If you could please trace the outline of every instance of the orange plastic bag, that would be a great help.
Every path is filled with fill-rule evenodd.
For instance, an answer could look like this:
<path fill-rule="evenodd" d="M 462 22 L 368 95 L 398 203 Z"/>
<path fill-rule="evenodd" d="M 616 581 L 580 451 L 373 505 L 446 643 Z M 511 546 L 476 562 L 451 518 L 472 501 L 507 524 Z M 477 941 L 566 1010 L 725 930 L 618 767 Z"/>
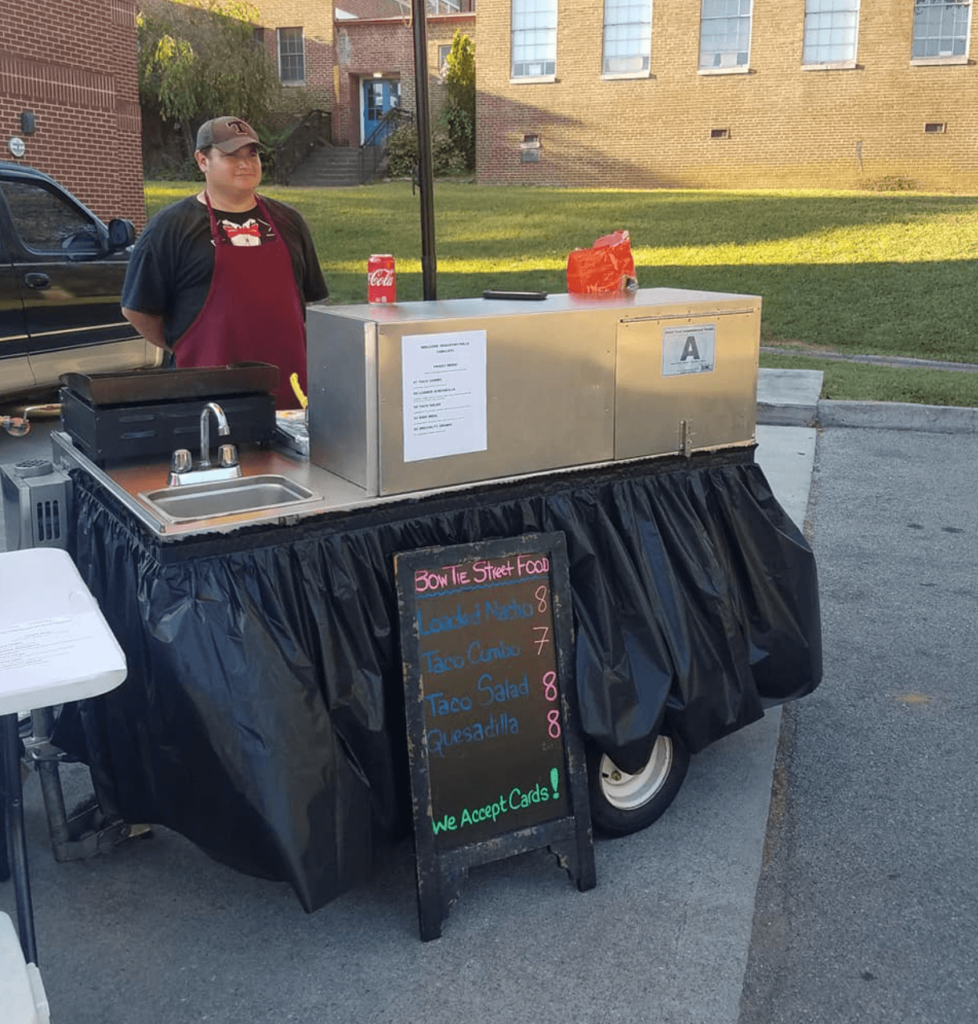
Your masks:
<path fill-rule="evenodd" d="M 590 249 L 576 249 L 569 254 L 567 264 L 567 287 L 569 293 L 596 296 L 616 296 L 638 287 L 634 261 L 631 251 L 628 230 L 621 230 L 598 239 Z"/>

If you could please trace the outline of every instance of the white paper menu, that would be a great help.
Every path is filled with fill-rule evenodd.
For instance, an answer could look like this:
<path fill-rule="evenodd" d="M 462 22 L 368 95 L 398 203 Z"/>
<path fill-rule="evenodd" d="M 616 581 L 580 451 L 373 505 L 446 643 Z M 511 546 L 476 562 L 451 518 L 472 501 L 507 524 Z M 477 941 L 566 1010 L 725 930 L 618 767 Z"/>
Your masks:
<path fill-rule="evenodd" d="M 404 461 L 410 462 L 487 450 L 487 397 L 486 330 L 470 330 L 435 334 L 408 335 L 402 336 L 402 385 Z"/>

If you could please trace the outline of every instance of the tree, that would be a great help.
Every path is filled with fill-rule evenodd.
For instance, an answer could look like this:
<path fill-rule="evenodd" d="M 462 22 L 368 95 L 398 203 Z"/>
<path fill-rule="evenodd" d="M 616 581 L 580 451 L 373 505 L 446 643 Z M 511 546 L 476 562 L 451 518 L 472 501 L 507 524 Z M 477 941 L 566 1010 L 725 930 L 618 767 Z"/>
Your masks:
<path fill-rule="evenodd" d="M 441 115 L 451 142 L 464 160 L 466 169 L 473 170 L 475 165 L 475 47 L 472 39 L 457 29 L 446 62 L 446 70 L 443 78 L 447 92 L 446 100 Z"/>
<path fill-rule="evenodd" d="M 169 3 L 146 5 L 137 15 L 140 101 L 144 109 L 155 114 L 163 124 L 179 130 L 188 160 L 194 151 L 196 125 L 211 117 L 233 113 L 258 126 L 265 120 L 279 86 L 276 70 L 270 56 L 255 39 L 254 29 L 259 17 L 257 9 L 245 0 L 173 0 Z"/>

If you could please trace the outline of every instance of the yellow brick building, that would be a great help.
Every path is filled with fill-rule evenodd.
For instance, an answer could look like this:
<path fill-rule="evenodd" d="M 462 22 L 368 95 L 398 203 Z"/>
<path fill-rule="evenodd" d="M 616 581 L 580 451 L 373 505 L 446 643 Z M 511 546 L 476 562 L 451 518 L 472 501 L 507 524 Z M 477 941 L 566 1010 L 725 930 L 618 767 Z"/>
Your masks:
<path fill-rule="evenodd" d="M 480 183 L 626 187 L 780 188 L 787 187 L 914 187 L 922 190 L 977 192 L 978 184 L 978 55 L 970 1 L 920 0 L 479 0 L 477 14 L 480 43 L 477 61 L 477 172 Z"/>

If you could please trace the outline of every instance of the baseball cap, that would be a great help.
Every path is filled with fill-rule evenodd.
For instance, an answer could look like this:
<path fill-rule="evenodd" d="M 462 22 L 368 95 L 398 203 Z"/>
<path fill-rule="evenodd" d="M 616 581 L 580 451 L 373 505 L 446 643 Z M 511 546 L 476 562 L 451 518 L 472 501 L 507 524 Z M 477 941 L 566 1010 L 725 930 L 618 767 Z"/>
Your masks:
<path fill-rule="evenodd" d="M 253 128 L 241 118 L 226 116 L 207 120 L 198 130 L 195 149 L 200 150 L 212 145 L 226 154 L 231 154 L 246 145 L 254 144 L 261 145 L 259 138 Z"/>

